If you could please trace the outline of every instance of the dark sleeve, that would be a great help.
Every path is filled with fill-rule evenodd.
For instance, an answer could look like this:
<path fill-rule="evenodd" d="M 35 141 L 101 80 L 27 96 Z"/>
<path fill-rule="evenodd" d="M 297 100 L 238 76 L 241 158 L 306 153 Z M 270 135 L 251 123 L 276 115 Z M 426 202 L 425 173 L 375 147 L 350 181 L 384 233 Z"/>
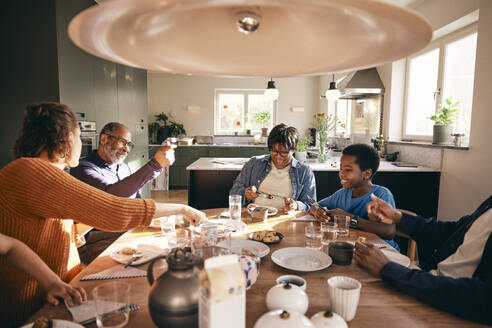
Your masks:
<path fill-rule="evenodd" d="M 305 173 L 301 178 L 300 184 L 302 187 L 301 191 L 300 191 L 298 199 L 295 200 L 298 206 L 298 210 L 305 211 L 309 211 L 310 202 L 306 196 L 310 196 L 316 202 L 316 191 L 315 178 L 313 172 L 310 167 L 308 167 Z"/>
<path fill-rule="evenodd" d="M 250 182 L 252 170 L 254 163 L 254 159 L 250 159 L 243 167 L 241 171 L 234 181 L 233 185 L 228 195 L 242 195 L 242 201 L 243 207 L 246 203 L 245 190 L 251 185 Z"/>
<path fill-rule="evenodd" d="M 398 230 L 408 235 L 418 243 L 422 243 L 422 247 L 424 244 L 426 248 L 437 248 L 443 244 L 456 230 L 463 223 L 464 217 L 458 221 L 439 221 L 435 218 L 424 218 L 420 216 L 415 216 L 403 213 L 401 221 L 397 226 Z"/>
<path fill-rule="evenodd" d="M 128 197 L 136 193 L 147 183 L 159 175 L 163 170 L 155 159 L 151 159 L 148 163 L 143 166 L 138 170 L 127 177 L 115 183 L 108 181 L 101 173 L 98 169 L 90 166 L 80 166 L 72 175 L 82 181 L 94 187 L 120 197 Z"/>
<path fill-rule="evenodd" d="M 492 324 L 492 316 L 491 312 L 492 306 L 492 270 L 490 270 L 492 262 L 490 256 L 485 257 L 485 250 L 480 264 L 481 266 L 484 262 L 488 269 L 487 273 L 481 278 L 476 277 L 468 278 L 454 278 L 443 276 L 435 276 L 428 272 L 417 270 L 412 270 L 393 262 L 386 263 L 381 272 L 381 276 L 384 281 L 399 289 L 405 293 L 416 298 L 421 301 L 462 317 L 489 324 Z M 492 238 L 490 235 L 485 249 L 492 248 Z M 489 249 L 488 253 L 492 253 Z"/>

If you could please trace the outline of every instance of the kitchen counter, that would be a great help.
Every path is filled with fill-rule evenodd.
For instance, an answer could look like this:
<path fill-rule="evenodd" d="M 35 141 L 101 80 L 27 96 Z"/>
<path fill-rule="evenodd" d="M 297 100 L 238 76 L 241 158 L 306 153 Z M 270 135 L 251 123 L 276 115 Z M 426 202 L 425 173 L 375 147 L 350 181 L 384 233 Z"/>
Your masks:
<path fill-rule="evenodd" d="M 248 158 L 206 158 L 202 157 L 188 166 L 187 165 L 187 170 L 226 170 L 230 171 L 241 170 L 243 165 L 250 159 Z M 439 169 L 430 168 L 422 166 L 412 167 L 398 167 L 392 164 L 395 162 L 381 161 L 378 172 L 439 172 Z M 340 163 L 340 157 L 332 157 L 325 163 L 320 163 L 315 159 L 310 159 L 305 163 L 310 166 L 313 171 L 334 171 L 338 172 Z"/>
<path fill-rule="evenodd" d="M 254 143 L 249 144 L 245 143 L 246 144 L 234 143 L 216 143 L 212 144 L 203 144 L 183 145 L 178 145 L 178 147 L 252 147 L 263 148 L 268 146 L 265 144 L 252 144 Z M 160 147 L 163 145 L 155 144 L 149 144 L 149 147 Z"/>
<path fill-rule="evenodd" d="M 397 208 L 409 210 L 427 217 L 436 216 L 438 207 L 440 178 L 440 170 L 438 169 L 420 166 L 416 167 L 397 167 L 386 161 L 381 161 L 380 168 L 373 178 L 374 183 L 388 188 L 394 196 Z M 228 207 L 228 195 L 233 183 L 243 166 L 250 158 L 244 157 L 203 156 L 186 166 L 188 193 L 188 204 L 198 209 Z M 340 157 L 331 157 L 327 163 L 319 163 L 314 159 L 307 162 L 315 174 L 316 183 L 317 199 L 320 200 L 331 195 L 341 187 L 338 174 Z"/>

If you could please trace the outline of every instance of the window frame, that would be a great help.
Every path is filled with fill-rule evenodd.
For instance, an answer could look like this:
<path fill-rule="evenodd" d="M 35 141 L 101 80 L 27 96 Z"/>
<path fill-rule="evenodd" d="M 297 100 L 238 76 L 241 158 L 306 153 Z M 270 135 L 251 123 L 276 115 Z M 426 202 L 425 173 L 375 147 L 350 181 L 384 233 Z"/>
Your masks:
<path fill-rule="evenodd" d="M 224 94 L 242 94 L 244 97 L 244 107 L 242 115 L 242 122 L 247 122 L 249 112 L 248 109 L 249 102 L 248 95 L 264 95 L 264 89 L 240 89 L 218 88 L 214 89 L 214 135 L 235 135 L 233 134 L 229 134 L 223 131 L 220 131 L 220 109 L 218 105 L 219 103 L 219 95 Z M 273 101 L 272 127 L 275 126 L 278 112 L 278 100 Z M 258 133 L 262 130 L 255 130 L 251 129 L 251 133 Z M 242 131 L 246 130 L 243 124 Z"/>
<path fill-rule="evenodd" d="M 432 133 L 429 135 L 419 135 L 407 134 L 406 129 L 407 119 L 409 111 L 408 110 L 408 95 L 410 72 L 410 60 L 424 54 L 439 48 L 439 55 L 437 83 L 435 90 L 436 94 L 437 94 L 434 112 L 437 112 L 442 101 L 443 86 L 445 73 L 444 70 L 446 54 L 446 46 L 453 42 L 464 38 L 475 33 L 478 33 L 478 23 L 475 22 L 441 37 L 433 41 L 426 47 L 422 50 L 406 58 L 405 65 L 405 80 L 404 89 L 403 108 L 402 131 L 402 139 L 407 139 L 411 140 L 428 142 L 432 141 Z M 476 66 L 476 57 L 475 59 L 475 68 Z"/>

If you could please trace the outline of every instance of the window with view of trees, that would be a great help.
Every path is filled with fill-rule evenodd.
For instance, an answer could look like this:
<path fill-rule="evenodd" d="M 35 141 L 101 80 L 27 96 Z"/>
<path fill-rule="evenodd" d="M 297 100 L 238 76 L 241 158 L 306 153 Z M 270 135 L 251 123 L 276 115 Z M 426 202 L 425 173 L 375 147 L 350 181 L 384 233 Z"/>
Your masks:
<path fill-rule="evenodd" d="M 471 119 L 477 36 L 477 29 L 476 24 L 456 32 L 435 41 L 425 50 L 407 59 L 405 110 L 405 118 L 403 126 L 403 137 L 418 140 L 430 140 L 433 132 L 433 122 L 428 118 L 438 110 L 440 104 L 447 98 L 451 97 L 455 101 L 459 101 L 458 114 L 454 127 L 454 133 L 464 133 L 467 138 L 470 134 L 470 127 Z"/>
<path fill-rule="evenodd" d="M 265 98 L 263 90 L 232 90 L 216 89 L 215 94 L 215 134 L 234 134 L 235 132 L 242 133 L 249 129 L 252 133 L 261 131 L 261 128 L 265 127 L 271 129 L 275 120 L 275 109 L 276 103 Z M 259 123 L 254 121 L 255 113 L 267 112 L 271 115 L 269 121 L 264 124 Z"/>

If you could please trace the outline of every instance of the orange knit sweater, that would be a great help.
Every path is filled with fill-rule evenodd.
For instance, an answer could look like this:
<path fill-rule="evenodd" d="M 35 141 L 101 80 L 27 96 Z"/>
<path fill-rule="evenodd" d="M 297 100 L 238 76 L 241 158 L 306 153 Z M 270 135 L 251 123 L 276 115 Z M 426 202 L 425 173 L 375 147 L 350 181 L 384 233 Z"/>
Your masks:
<path fill-rule="evenodd" d="M 81 270 L 73 228 L 73 219 L 105 231 L 124 231 L 140 225 L 149 225 L 155 211 L 155 205 L 152 200 L 130 199 L 117 197 L 92 187 L 76 179 L 46 161 L 36 158 L 21 158 L 10 163 L 0 171 L 0 232 L 22 241 L 41 257 L 44 262 L 67 283 Z M 14 267 L 4 259 L 0 257 L 0 269 L 2 273 L 0 280 L 0 326 L 8 326 L 20 323 L 35 312 L 45 301 L 42 289 L 36 280 Z"/>

